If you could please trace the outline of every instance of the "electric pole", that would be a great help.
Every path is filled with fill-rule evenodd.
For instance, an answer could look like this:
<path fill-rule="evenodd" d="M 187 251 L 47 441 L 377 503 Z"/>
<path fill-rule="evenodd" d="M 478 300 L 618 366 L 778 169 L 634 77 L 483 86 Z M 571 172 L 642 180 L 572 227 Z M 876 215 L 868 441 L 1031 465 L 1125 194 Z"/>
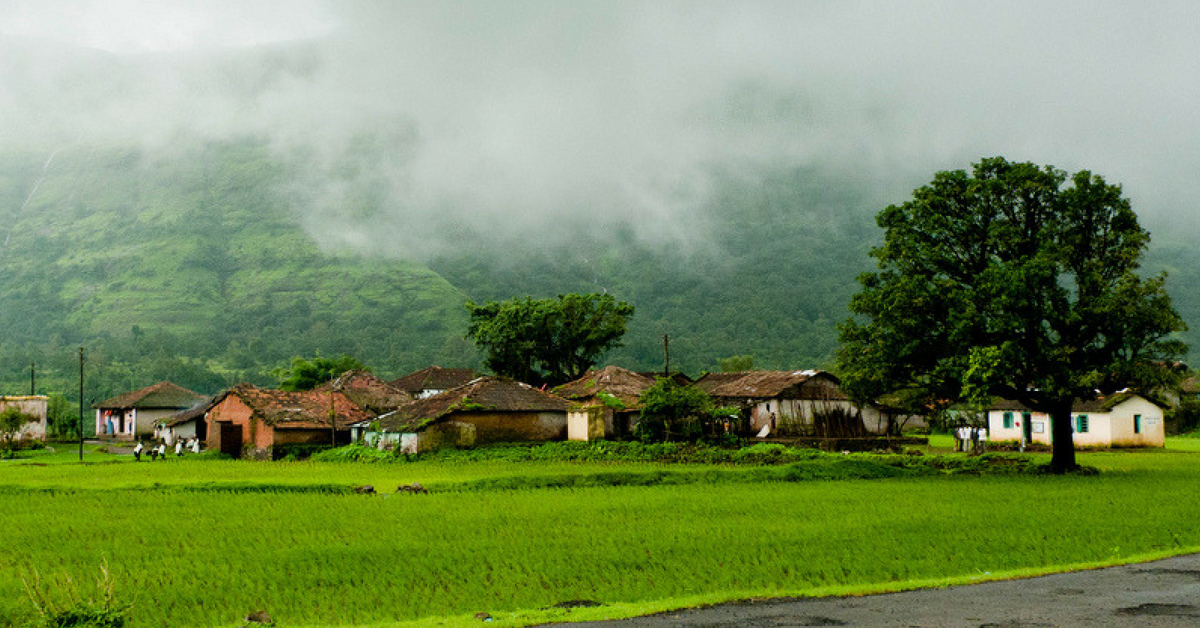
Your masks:
<path fill-rule="evenodd" d="M 84 433 L 83 427 L 84 407 L 84 365 L 85 361 L 84 352 L 82 345 L 79 349 L 79 421 L 78 425 L 79 433 L 79 461 L 83 462 L 83 455 Z"/>

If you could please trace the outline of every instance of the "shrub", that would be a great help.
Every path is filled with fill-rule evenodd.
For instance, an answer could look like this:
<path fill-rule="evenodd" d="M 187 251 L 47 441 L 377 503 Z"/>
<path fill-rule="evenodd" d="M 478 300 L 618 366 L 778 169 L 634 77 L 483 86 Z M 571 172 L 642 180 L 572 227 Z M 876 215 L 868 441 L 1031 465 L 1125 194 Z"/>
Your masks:
<path fill-rule="evenodd" d="M 107 563 L 100 567 L 101 575 L 96 584 L 96 593 L 92 596 L 85 596 L 79 592 L 69 575 L 64 577 L 57 592 L 44 588 L 37 573 L 33 573 L 31 584 L 27 578 L 25 583 L 38 618 L 32 626 L 39 628 L 121 628 L 125 626 L 133 605 L 117 601 Z"/>

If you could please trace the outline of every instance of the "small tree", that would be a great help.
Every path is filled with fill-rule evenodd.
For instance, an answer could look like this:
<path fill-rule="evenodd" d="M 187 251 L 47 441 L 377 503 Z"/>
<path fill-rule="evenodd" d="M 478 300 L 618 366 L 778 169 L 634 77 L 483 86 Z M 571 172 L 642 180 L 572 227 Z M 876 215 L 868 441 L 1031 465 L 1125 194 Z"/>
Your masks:
<path fill-rule="evenodd" d="M 724 358 L 718 358 L 717 362 L 720 372 L 739 372 L 752 370 L 754 365 L 754 357 L 751 355 L 738 355 Z"/>
<path fill-rule="evenodd" d="M 634 309 L 633 305 L 618 301 L 610 294 L 568 294 L 549 299 L 517 298 L 480 305 L 470 302 L 465 305 L 471 316 L 466 338 L 473 340 L 485 355 L 484 364 L 495 373 L 534 385 L 558 385 L 581 377 L 608 350 L 618 346 Z"/>
<path fill-rule="evenodd" d="M 344 354 L 337 358 L 326 358 L 318 356 L 310 360 L 297 356 L 292 358 L 290 367 L 286 368 L 281 367 L 274 369 L 271 373 L 280 381 L 280 389 L 287 391 L 299 391 L 310 390 L 324 383 L 329 381 L 350 370 L 370 370 L 355 358 Z"/>
<path fill-rule="evenodd" d="M 711 397 L 703 391 L 692 386 L 682 386 L 668 378 L 662 378 L 640 396 L 642 407 L 641 415 L 635 431 L 637 438 L 645 442 L 654 442 L 673 439 L 696 440 L 711 432 L 715 419 L 714 414 L 715 408 Z"/>
<path fill-rule="evenodd" d="M 50 394 L 47 409 L 47 419 L 48 431 L 57 438 L 78 438 L 79 426 L 78 413 L 73 404 L 60 394 Z"/>
<path fill-rule="evenodd" d="M 17 406 L 8 406 L 0 415 L 0 450 L 7 451 L 14 451 L 19 448 L 19 436 L 24 425 L 37 419 L 20 411 Z"/>

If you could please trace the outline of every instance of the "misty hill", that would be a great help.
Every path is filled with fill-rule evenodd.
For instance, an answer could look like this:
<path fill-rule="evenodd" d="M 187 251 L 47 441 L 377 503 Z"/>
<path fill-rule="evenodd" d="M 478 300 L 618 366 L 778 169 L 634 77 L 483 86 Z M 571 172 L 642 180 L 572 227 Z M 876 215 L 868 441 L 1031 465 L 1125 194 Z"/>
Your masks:
<path fill-rule="evenodd" d="M 288 202 L 289 171 L 258 140 L 177 146 L 172 157 L 130 149 L 73 147 L 48 154 L 6 154 L 0 161 L 0 329 L 0 374 L 5 390 L 18 392 L 27 387 L 29 362 L 38 362 L 43 389 L 71 391 L 77 371 L 75 346 L 87 347 L 92 384 L 101 396 L 165 377 L 207 393 L 240 380 L 271 382 L 270 370 L 294 355 L 354 355 L 387 376 L 433 364 L 477 366 L 478 355 L 466 341 L 464 301 L 551 295 L 568 291 L 608 291 L 638 307 L 627 342 L 610 359 L 640 369 L 662 368 L 664 334 L 671 337 L 672 367 L 695 371 L 715 369 L 717 358 L 748 354 L 762 367 L 828 366 L 835 343 L 834 328 L 854 287 L 853 277 L 870 263 L 865 254 L 876 234 L 870 224 L 871 209 L 853 184 L 814 171 L 782 171 L 755 181 L 731 176 L 687 228 L 704 235 L 691 247 L 654 244 L 628 228 L 513 240 L 499 238 L 470 224 L 460 225 L 459 245 L 424 264 L 321 251 Z"/>
<path fill-rule="evenodd" d="M 238 141 L 178 143 L 169 154 L 127 148 L 71 147 L 44 154 L 8 152 L 0 158 L 0 389 L 11 395 L 28 389 L 30 362 L 39 364 L 38 391 L 69 392 L 77 387 L 77 346 L 87 347 L 89 396 L 103 397 L 166 378 L 208 394 L 239 381 L 273 383 L 270 371 L 295 355 L 354 355 L 386 377 L 435 364 L 478 367 L 478 353 L 462 338 L 467 324 L 463 301 L 606 291 L 637 306 L 625 346 L 610 353 L 609 361 L 644 371 L 663 368 L 663 335 L 670 335 L 671 367 L 694 373 L 716 369 L 718 358 L 749 354 L 760 368 L 829 368 L 836 345 L 836 326 L 857 286 L 853 279 L 872 264 L 866 253 L 879 237 L 872 218 L 883 204 L 877 191 L 852 177 L 811 168 L 773 168 L 752 175 L 713 172 L 714 192 L 680 228 L 691 236 L 666 240 L 645 237 L 632 227 L 598 221 L 599 228 L 545 229 L 507 237 L 493 233 L 484 222 L 447 225 L 456 244 L 421 263 L 327 247 L 293 202 L 295 171 L 262 141 L 250 138 Z M 1177 306 L 1189 321 L 1198 313 L 1196 251 L 1168 238 L 1152 247 L 1146 270 L 1168 269 Z M 371 199 L 369 188 L 356 196 Z"/>
<path fill-rule="evenodd" d="M 27 389 L 29 362 L 39 362 L 48 389 L 58 380 L 71 381 L 73 346 L 86 346 L 98 396 L 165 377 L 208 393 L 238 380 L 271 381 L 268 371 L 292 355 L 354 353 L 387 373 L 434 362 L 451 363 L 474 359 L 474 352 L 462 339 L 465 294 L 419 264 L 333 256 L 320 251 L 290 213 L 279 192 L 281 171 L 255 141 L 202 145 L 171 159 L 121 149 L 71 148 L 49 155 L 5 155 L 0 162 L 0 296 L 0 360 L 6 392 Z"/>

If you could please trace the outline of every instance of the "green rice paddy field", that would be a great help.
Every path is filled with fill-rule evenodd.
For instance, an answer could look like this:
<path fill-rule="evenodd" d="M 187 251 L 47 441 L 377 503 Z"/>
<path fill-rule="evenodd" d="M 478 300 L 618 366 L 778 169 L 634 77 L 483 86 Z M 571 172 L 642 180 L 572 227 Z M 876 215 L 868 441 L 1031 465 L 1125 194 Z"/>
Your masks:
<path fill-rule="evenodd" d="M 90 464 L 79 465 L 71 451 L 0 463 L 0 626 L 22 626 L 33 618 L 28 586 L 37 580 L 50 596 L 91 595 L 104 566 L 119 600 L 133 603 L 131 626 L 237 626 L 248 612 L 265 608 L 280 626 L 478 626 L 474 613 L 488 612 L 499 626 L 616 617 L 748 597 L 858 593 L 1009 577 L 1200 551 L 1200 440 L 1173 439 L 1165 451 L 1080 453 L 1080 462 L 1103 471 L 1087 477 L 945 475 L 844 480 L 782 481 L 757 469 L 640 463 L 420 462 L 389 464 L 180 460 L 134 463 L 126 457 L 87 453 Z M 526 479 L 613 475 L 675 478 L 658 484 L 561 488 L 513 488 Z M 432 489 L 428 495 L 391 494 L 399 484 L 418 481 Z M 326 490 L 371 483 L 384 494 L 370 496 Z M 602 603 L 593 608 L 553 608 L 577 599 Z M 476 482 L 487 478 L 513 480 L 487 487 Z"/>

